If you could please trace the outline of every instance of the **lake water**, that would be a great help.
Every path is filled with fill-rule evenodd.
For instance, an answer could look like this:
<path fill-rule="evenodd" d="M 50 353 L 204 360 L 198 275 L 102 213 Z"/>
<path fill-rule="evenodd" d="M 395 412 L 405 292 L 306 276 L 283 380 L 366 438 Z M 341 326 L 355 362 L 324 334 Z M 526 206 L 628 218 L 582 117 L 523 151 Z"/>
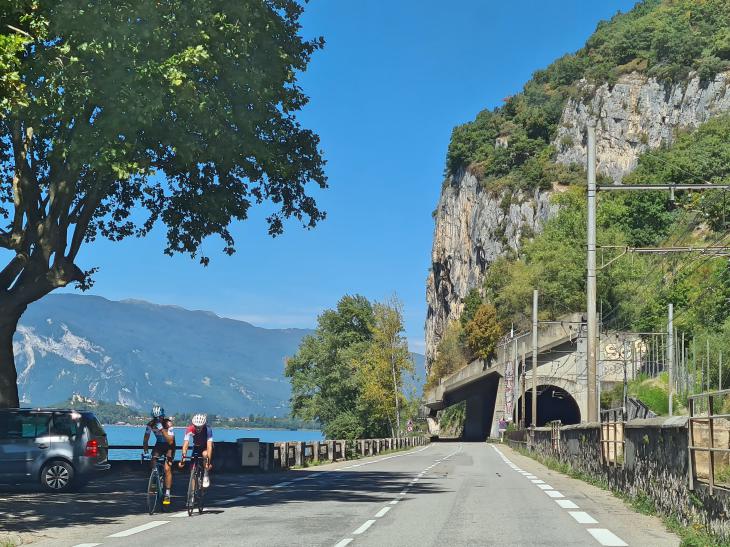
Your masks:
<path fill-rule="evenodd" d="M 315 430 L 256 429 L 213 427 L 214 441 L 225 441 L 234 442 L 240 438 L 257 438 L 262 442 L 307 441 L 319 441 L 325 439 L 321 431 Z M 107 434 L 109 445 L 137 445 L 141 446 L 146 426 L 127 426 L 105 425 L 104 428 Z M 111 450 L 109 459 L 138 459 L 142 450 Z M 185 426 L 176 426 L 174 430 L 177 445 L 182 445 Z M 154 445 L 154 438 L 149 442 Z"/>

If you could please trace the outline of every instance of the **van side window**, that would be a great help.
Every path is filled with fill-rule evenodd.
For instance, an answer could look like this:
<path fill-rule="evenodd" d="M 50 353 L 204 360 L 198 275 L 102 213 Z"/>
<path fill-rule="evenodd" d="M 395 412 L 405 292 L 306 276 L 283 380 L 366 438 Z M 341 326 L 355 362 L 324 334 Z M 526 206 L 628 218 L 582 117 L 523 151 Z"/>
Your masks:
<path fill-rule="evenodd" d="M 78 434 L 80 430 L 80 420 L 74 420 L 70 414 L 64 413 L 58 413 L 53 415 L 53 420 L 51 428 L 51 434 L 57 436 L 64 436 L 71 437 Z"/>
<path fill-rule="evenodd" d="M 35 438 L 49 435 L 50 414 L 30 414 L 28 415 L 21 415 L 22 438 Z"/>

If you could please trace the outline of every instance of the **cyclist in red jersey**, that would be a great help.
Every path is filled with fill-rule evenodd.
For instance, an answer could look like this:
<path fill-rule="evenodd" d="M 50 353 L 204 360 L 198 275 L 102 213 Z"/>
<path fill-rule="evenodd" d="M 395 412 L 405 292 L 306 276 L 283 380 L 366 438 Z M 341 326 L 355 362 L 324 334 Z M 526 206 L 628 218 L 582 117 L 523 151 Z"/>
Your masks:
<path fill-rule="evenodd" d="M 192 419 L 192 423 L 187 427 L 184 438 L 181 460 L 178 467 L 183 468 L 185 459 L 189 445 L 192 441 L 193 449 L 192 456 L 201 455 L 204 460 L 204 469 L 203 488 L 209 488 L 209 477 L 208 472 L 212 467 L 211 463 L 213 452 L 213 435 L 212 428 L 207 423 L 207 416 L 204 414 L 195 414 Z"/>

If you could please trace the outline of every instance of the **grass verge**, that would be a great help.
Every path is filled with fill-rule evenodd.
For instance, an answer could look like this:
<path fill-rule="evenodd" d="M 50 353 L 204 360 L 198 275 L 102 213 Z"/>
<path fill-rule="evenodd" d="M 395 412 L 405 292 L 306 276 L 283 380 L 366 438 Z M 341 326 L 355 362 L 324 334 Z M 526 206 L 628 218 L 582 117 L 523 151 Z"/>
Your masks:
<path fill-rule="evenodd" d="M 684 525 L 676 517 L 664 515 L 658 511 L 653 500 L 644 493 L 640 493 L 636 496 L 631 496 L 611 488 L 606 480 L 589 475 L 576 469 L 568 463 L 561 461 L 554 457 L 535 454 L 522 447 L 510 447 L 522 455 L 533 459 L 550 469 L 608 491 L 631 507 L 635 511 L 642 514 L 659 517 L 663 522 L 666 528 L 681 538 L 681 547 L 730 547 L 730 541 L 723 541 L 712 534 L 701 524 Z"/>

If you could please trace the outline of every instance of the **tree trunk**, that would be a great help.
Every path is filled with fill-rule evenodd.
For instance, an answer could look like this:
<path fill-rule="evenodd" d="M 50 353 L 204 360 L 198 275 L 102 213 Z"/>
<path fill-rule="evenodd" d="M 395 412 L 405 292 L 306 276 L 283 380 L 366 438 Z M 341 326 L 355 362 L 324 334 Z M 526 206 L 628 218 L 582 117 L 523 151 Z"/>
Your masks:
<path fill-rule="evenodd" d="M 15 366 L 13 347 L 13 337 L 17 327 L 18 322 L 24 310 L 24 307 L 22 311 L 14 310 L 10 311 L 6 310 L 0 311 L 0 408 L 15 408 L 19 407 L 19 400 L 17 382 L 17 372 Z"/>

